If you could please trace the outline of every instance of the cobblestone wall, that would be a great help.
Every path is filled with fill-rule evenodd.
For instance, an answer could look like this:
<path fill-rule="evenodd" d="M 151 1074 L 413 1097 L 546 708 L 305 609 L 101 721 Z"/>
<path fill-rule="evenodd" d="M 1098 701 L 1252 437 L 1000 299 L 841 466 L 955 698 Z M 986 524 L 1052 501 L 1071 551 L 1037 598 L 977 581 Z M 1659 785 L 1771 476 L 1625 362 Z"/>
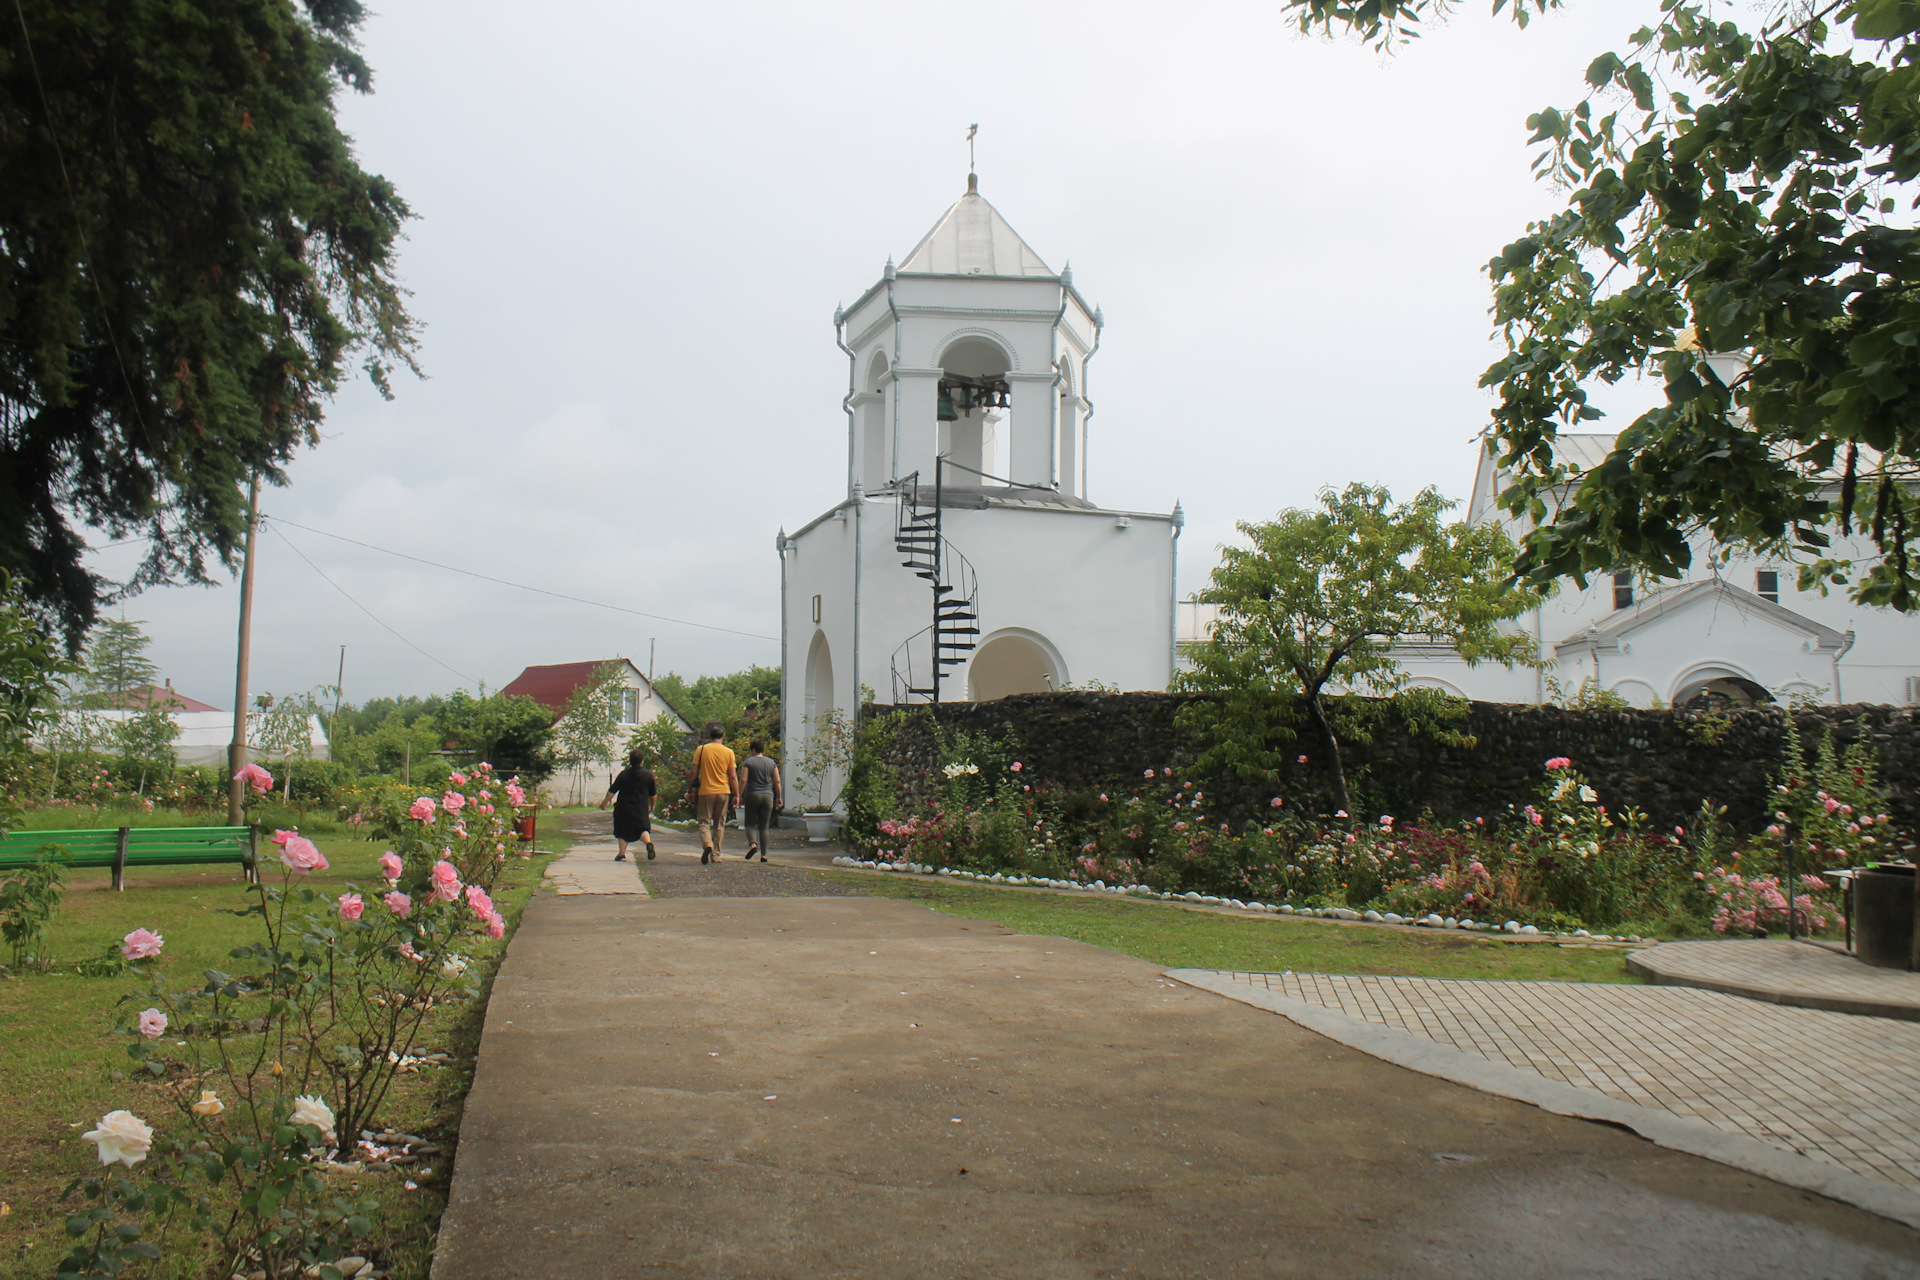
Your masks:
<path fill-rule="evenodd" d="M 1728 821 L 1749 832 L 1765 825 L 1767 776 L 1779 768 L 1786 711 L 1771 708 L 1732 712 L 1716 722 L 1669 710 L 1589 711 L 1475 702 L 1460 729 L 1474 745 L 1452 747 L 1388 726 L 1369 744 L 1353 744 L 1343 753 L 1354 792 L 1370 809 L 1410 816 L 1429 810 L 1445 819 L 1495 813 L 1531 797 L 1547 758 L 1564 755 L 1593 780 L 1612 809 L 1636 804 L 1660 825 L 1688 822 L 1704 799 L 1728 806 Z M 910 803 L 927 794 L 938 758 L 932 723 L 1014 741 L 1029 775 L 1074 787 L 1127 787 L 1147 767 L 1186 766 L 1196 755 L 1196 744 L 1175 722 L 1183 695 L 1062 693 L 1012 697 L 988 703 L 945 704 L 901 719 L 888 756 Z M 1853 705 L 1796 711 L 1804 743 L 1810 751 L 1829 725 L 1842 746 L 1864 736 L 1879 752 L 1895 818 L 1906 831 L 1920 825 L 1920 713 L 1911 708 Z M 1276 789 L 1296 803 L 1324 795 L 1324 781 L 1312 762 L 1286 766 L 1275 787 L 1243 788 L 1236 807 L 1254 813 Z M 1207 788 L 1223 797 L 1234 793 L 1233 785 L 1215 778 Z M 1301 751 L 1318 754 L 1304 736 Z"/>

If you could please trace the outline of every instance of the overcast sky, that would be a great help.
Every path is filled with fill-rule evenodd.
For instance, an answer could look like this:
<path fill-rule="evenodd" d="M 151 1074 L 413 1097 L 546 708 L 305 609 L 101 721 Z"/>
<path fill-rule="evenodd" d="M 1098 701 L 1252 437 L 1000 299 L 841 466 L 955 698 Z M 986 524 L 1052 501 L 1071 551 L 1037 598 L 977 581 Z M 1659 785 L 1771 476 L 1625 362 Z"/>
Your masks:
<path fill-rule="evenodd" d="M 625 655 L 691 676 L 778 661 L 776 530 L 796 528 L 834 503 L 845 487 L 845 366 L 830 318 L 915 244 L 966 186 L 966 125 L 978 120 L 980 189 L 1055 270 L 1066 263 L 1109 322 L 1091 372 L 1090 497 L 1106 506 L 1186 512 L 1181 591 L 1198 589 L 1237 519 L 1261 519 L 1355 479 L 1464 497 L 1489 399 L 1475 384 L 1492 356 L 1483 263 L 1558 202 L 1529 176 L 1525 116 L 1577 98 L 1584 67 L 1656 11 L 1652 2 L 1580 6 L 1517 31 L 1469 0 L 1452 21 L 1395 57 L 1299 35 L 1266 3 L 778 4 L 392 1 L 363 31 L 377 92 L 341 99 L 363 166 L 392 178 L 417 213 L 399 262 L 424 332 L 424 381 L 398 380 L 390 404 L 356 384 L 331 409 L 323 440 L 262 503 L 283 521 L 609 605 L 730 629 L 714 632 L 495 586 L 284 525 L 261 533 L 252 688 L 286 694 L 332 682 L 344 643 L 347 699 L 502 685 L 526 665 Z M 127 616 L 146 620 L 160 667 L 188 695 L 231 706 L 237 590 L 227 586 L 152 590 L 127 603 Z M 131 547 L 97 555 L 108 574 L 131 569 Z M 1615 397 L 1622 425 L 1645 392 Z"/>

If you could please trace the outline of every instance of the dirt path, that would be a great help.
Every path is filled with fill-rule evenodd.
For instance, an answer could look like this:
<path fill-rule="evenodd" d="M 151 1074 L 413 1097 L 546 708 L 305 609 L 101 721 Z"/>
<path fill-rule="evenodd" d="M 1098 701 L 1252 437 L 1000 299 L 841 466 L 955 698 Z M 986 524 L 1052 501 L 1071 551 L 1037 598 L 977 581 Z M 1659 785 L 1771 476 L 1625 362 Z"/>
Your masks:
<path fill-rule="evenodd" d="M 1063 939 L 1025 936 L 896 901 L 850 897 L 684 897 L 665 875 L 714 872 L 665 851 L 650 872 L 666 898 L 542 898 L 529 908 L 495 987 L 442 1234 L 435 1280 L 536 1277 L 1009 1277 L 1623 1277 L 1889 1277 L 1920 1272 L 1920 1237 L 1893 1223 L 1690 1156 L 1391 1066 L 1253 1008 L 1164 980 L 1155 967 Z M 777 868 L 735 861 L 718 869 L 730 882 Z"/>

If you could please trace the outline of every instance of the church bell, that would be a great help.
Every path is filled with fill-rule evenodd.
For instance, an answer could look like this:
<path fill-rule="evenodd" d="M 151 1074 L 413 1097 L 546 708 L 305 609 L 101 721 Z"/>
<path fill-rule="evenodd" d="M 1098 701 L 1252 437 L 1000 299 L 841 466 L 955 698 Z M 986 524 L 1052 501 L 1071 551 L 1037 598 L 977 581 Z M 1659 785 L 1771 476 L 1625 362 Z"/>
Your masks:
<path fill-rule="evenodd" d="M 944 422 L 957 421 L 959 416 L 956 410 L 954 399 L 947 388 L 946 384 L 942 383 L 937 402 L 937 420 Z"/>

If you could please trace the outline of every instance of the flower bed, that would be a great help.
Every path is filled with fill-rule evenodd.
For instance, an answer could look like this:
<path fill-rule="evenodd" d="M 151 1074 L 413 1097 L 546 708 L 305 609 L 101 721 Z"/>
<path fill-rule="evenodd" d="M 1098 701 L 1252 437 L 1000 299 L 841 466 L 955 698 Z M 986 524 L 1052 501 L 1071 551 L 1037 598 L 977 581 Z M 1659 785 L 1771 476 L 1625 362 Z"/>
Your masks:
<path fill-rule="evenodd" d="M 1760 932 L 1784 927 L 1787 903 L 1780 885 L 1790 840 L 1803 877 L 1796 900 L 1801 928 L 1828 928 L 1837 916 L 1833 891 L 1810 872 L 1862 862 L 1912 845 L 1911 836 L 1893 831 L 1869 751 L 1859 747 L 1840 754 L 1827 740 L 1809 761 L 1793 737 L 1788 761 L 1774 785 L 1778 810 L 1766 833 L 1741 838 L 1726 830 L 1722 810 L 1705 805 L 1692 823 L 1656 831 L 1635 808 L 1614 812 L 1569 756 L 1546 759 L 1531 793 L 1497 813 L 1456 821 L 1299 813 L 1284 795 L 1271 796 L 1260 821 L 1224 818 L 1202 779 L 1183 777 L 1172 767 L 1145 768 L 1129 787 L 1091 793 L 1040 778 L 1004 744 L 956 733 L 945 739 L 934 799 L 921 812 L 880 818 L 849 831 L 855 857 L 888 864 L 1014 875 L 1282 908 L 1338 910 L 1418 921 L 1432 917 L 1561 931 Z"/>

